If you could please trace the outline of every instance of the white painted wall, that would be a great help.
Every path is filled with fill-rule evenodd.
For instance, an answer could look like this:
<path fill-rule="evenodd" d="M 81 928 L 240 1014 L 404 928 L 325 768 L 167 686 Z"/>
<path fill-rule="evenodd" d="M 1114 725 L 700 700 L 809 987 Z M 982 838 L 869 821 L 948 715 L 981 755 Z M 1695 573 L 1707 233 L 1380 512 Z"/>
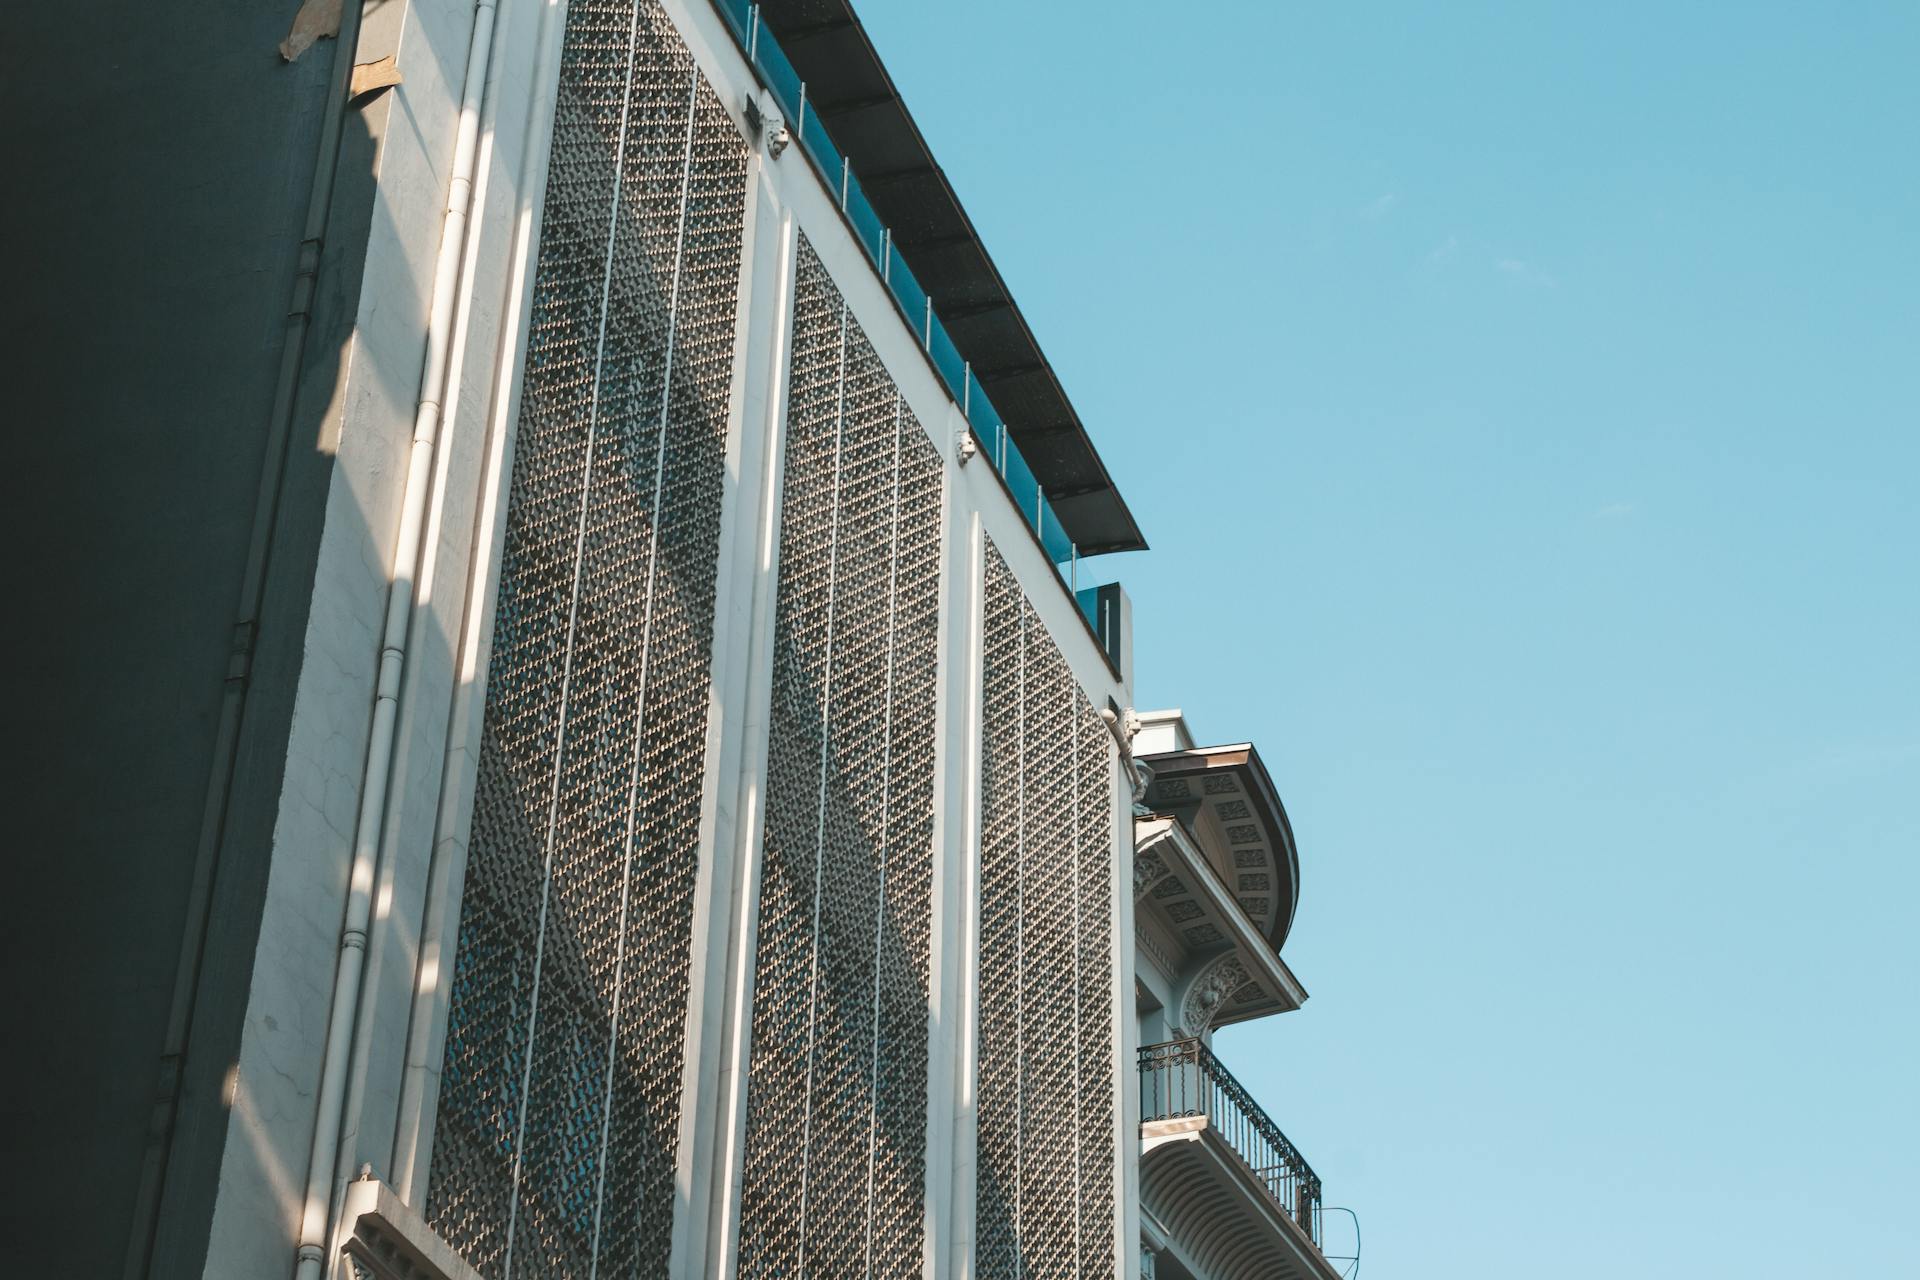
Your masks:
<path fill-rule="evenodd" d="M 1140 724 L 1133 743 L 1134 751 L 1142 756 L 1171 751 L 1194 749 L 1194 740 L 1181 711 L 1177 708 L 1136 712 Z"/>
<path fill-rule="evenodd" d="M 231 1115 L 205 1275 L 253 1277 L 291 1274 L 362 777 L 400 497 L 425 352 L 427 292 L 439 243 L 474 9 L 471 0 L 408 0 L 368 8 L 355 61 L 395 54 L 404 82 L 362 109 L 378 144 L 371 229 L 354 334 L 341 362 L 340 429 L 240 1056 L 230 1078 Z M 530 119 L 540 102 L 539 30 L 557 7 L 551 0 L 502 0 L 494 52 L 496 89 L 485 117 L 448 397 L 409 650 L 363 997 L 364 1038 L 353 1076 L 342 1161 L 389 1178 L 400 1089 L 451 711 L 473 684 L 459 653 L 461 636 L 473 641 L 468 591 L 477 521 L 502 464 L 498 427 L 518 389 L 497 377 L 504 360 L 521 360 L 514 320 L 525 321 L 520 282 L 537 184 L 544 183 L 545 127 Z"/>
<path fill-rule="evenodd" d="M 926 1275 L 968 1276 L 971 1250 L 983 544 L 992 539 L 1095 707 L 1132 702 L 1079 618 L 1076 605 L 983 455 L 961 462 L 962 417 L 799 146 L 756 153 L 750 174 L 728 445 L 711 713 L 706 761 L 672 1273 L 689 1277 L 730 1275 L 736 1250 L 773 633 L 786 370 L 795 237 L 805 234 L 944 461 L 947 544 L 943 570 L 934 878 Z M 369 9 L 356 61 L 397 53 L 404 82 L 368 111 L 382 123 L 375 206 L 358 319 L 338 393 L 343 418 L 301 678 L 206 1273 L 220 1278 L 286 1275 L 291 1268 L 368 728 L 404 461 L 419 383 L 427 308 L 472 17 L 470 0 L 398 0 Z M 349 1167 L 367 1163 L 418 1209 L 424 1205 L 453 940 L 467 839 L 500 550 L 564 0 L 500 0 L 494 89 L 486 115 L 448 408 L 407 669 L 345 1145 Z M 1124 1209 L 1115 1231 L 1116 1274 L 1137 1262 L 1134 963 L 1129 791 L 1118 769 L 1114 778 L 1117 982 L 1114 994 L 1117 1148 Z M 664 0 L 705 75 L 745 133 L 744 104 L 762 92 L 717 14 L 702 0 Z M 439 930 L 444 950 L 421 964 L 421 936 Z"/>

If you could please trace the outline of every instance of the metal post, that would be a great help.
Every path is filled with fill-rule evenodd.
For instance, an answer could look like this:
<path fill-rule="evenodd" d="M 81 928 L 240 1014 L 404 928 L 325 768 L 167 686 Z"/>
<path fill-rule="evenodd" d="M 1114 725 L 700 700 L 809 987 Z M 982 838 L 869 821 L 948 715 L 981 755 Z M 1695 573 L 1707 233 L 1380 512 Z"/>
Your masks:
<path fill-rule="evenodd" d="M 963 361 L 962 406 L 963 415 L 970 419 L 970 394 L 972 382 L 970 361 Z"/>
<path fill-rule="evenodd" d="M 931 327 L 933 316 L 931 296 L 928 294 L 925 305 L 925 315 L 923 331 L 923 349 L 930 353 L 931 341 Z"/>
<path fill-rule="evenodd" d="M 840 195 L 842 212 L 846 212 L 848 204 L 848 194 L 850 178 L 850 157 L 843 157 L 841 191 Z"/>
<path fill-rule="evenodd" d="M 758 4 L 751 6 L 748 45 L 748 55 L 750 62 L 757 60 L 757 39 L 760 23 L 760 8 Z"/>
<path fill-rule="evenodd" d="M 803 80 L 800 87 L 798 117 L 795 126 L 795 138 L 804 141 L 805 116 L 807 97 L 807 85 Z"/>

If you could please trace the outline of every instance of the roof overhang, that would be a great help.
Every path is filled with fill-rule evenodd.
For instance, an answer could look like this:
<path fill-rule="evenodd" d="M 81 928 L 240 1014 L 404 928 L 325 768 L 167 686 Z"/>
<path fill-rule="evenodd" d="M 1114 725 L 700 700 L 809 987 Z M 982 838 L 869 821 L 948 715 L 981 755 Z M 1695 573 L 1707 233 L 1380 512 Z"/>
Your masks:
<path fill-rule="evenodd" d="M 1299 897 L 1299 862 L 1291 826 L 1269 774 L 1250 742 L 1230 745 L 1169 751 L 1135 757 L 1153 772 L 1144 802 L 1154 812 L 1180 816 L 1244 911 L 1257 922 L 1277 954 L 1290 929 Z"/>
<path fill-rule="evenodd" d="M 1303 986 L 1241 907 L 1180 820 L 1168 814 L 1135 818 L 1134 877 L 1137 927 L 1150 954 L 1161 959 L 1175 988 L 1170 1018 L 1184 1034 L 1197 1035 L 1219 1026 L 1299 1009 L 1308 996 Z"/>
<path fill-rule="evenodd" d="M 999 412 L 1069 537 L 1083 555 L 1146 549 L 1145 539 L 948 179 L 933 155 L 848 0 L 764 0 L 760 14 L 794 68 L 840 153 L 849 159 L 863 189 L 960 352 Z"/>

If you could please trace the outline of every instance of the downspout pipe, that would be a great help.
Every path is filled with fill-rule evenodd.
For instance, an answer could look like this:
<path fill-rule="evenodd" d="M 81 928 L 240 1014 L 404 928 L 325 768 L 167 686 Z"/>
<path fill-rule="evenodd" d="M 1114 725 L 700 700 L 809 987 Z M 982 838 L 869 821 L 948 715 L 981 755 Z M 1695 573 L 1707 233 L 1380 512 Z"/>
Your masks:
<path fill-rule="evenodd" d="M 282 492 L 293 417 L 312 319 L 317 279 L 330 221 L 353 64 L 362 18 L 361 3 L 343 4 L 315 155 L 315 164 L 290 293 L 240 593 L 229 638 L 229 650 L 207 792 L 205 796 L 160 1061 L 160 1077 L 123 1274 L 127 1280 L 148 1276 L 164 1191 L 203 962 L 214 883 L 223 845 Z"/>
<path fill-rule="evenodd" d="M 469 213 L 461 245 L 444 377 L 440 431 L 451 439 L 461 429 L 459 391 L 467 361 L 477 357 L 471 334 L 475 287 L 485 273 L 475 269 L 486 238 L 474 221 L 486 215 Z M 356 1172 L 362 1154 L 360 1140 L 365 1125 L 370 1064 L 376 1052 L 391 1056 L 393 1047 L 369 1029 L 373 997 L 362 994 L 359 1026 L 354 1033 L 334 1185 L 336 1197 Z M 476 43 L 472 56 L 487 59 L 479 102 L 476 154 L 470 165 L 468 207 L 484 203 L 494 167 L 499 83 L 506 50 L 493 0 L 477 0 L 475 28 L 490 27 L 487 52 Z M 451 449 L 436 449 L 431 485 L 433 493 L 422 534 L 421 582 L 415 591 L 409 635 L 418 638 L 432 616 L 429 601 L 441 593 L 436 583 L 448 576 L 432 549 L 442 537 Z M 394 931 L 378 928 L 370 935 L 363 983 L 378 987 L 385 948 L 394 945 Z M 398 1166 L 390 1163 L 379 1172 L 407 1205 L 420 1207 L 399 1177 Z M 389 804 L 380 838 L 391 848 L 400 835 L 393 804 Z M 385 857 L 374 888 L 377 896 L 391 889 L 393 872 Z M 395 724 L 396 742 L 406 743 L 411 715 L 402 713 Z M 419 952 L 424 952 L 431 905 L 423 905 Z M 510 380 L 513 367 L 503 357 L 496 360 L 495 375 Z M 429 845 L 428 884 L 432 887 L 438 842 Z M 475 423 L 484 444 L 490 418 Z M 406 776 L 407 765 L 403 754 L 392 766 Z M 335 1248 L 349 1227 L 336 1223 Z M 457 668 L 462 656 L 456 642 L 450 655 Z M 450 219 L 458 214 L 450 199 L 445 215 Z M 403 1076 L 410 1059 L 400 1053 Z M 558 73 L 553 78 L 557 96 Z"/>
<path fill-rule="evenodd" d="M 321 1280 L 333 1212 L 336 1171 L 354 1041 L 358 1029 L 368 936 L 391 778 L 398 710 L 422 547 L 431 497 L 434 456 L 442 419 L 460 271 L 466 245 L 482 109 L 496 15 L 496 0 L 476 0 L 442 234 L 431 283 L 425 358 L 401 506 L 379 662 L 372 721 L 322 1061 L 317 1111 L 296 1254 L 295 1280 Z"/>
<path fill-rule="evenodd" d="M 456 655 L 461 670 L 453 691 L 415 973 L 415 983 L 388 1181 L 404 1202 L 423 1210 L 426 1191 L 426 1146 L 432 1131 L 430 1113 L 437 1098 L 445 1025 L 445 984 L 450 975 L 460 915 L 458 899 L 464 882 L 473 795 L 470 774 L 458 763 L 484 714 L 484 683 L 478 677 L 490 653 L 492 564 L 500 549 L 512 470 L 514 383 L 527 340 L 534 261 L 542 225 L 540 193 L 544 190 L 551 154 L 533 142 L 551 138 L 559 90 L 557 37 L 564 30 L 568 0 L 543 0 L 534 61 L 535 88 L 525 128 L 529 147 L 521 182 L 516 245 L 509 269 L 506 315 L 499 344 L 480 511 L 475 515 L 462 635 Z M 490 89 L 484 118 L 489 132 L 499 105 Z"/>

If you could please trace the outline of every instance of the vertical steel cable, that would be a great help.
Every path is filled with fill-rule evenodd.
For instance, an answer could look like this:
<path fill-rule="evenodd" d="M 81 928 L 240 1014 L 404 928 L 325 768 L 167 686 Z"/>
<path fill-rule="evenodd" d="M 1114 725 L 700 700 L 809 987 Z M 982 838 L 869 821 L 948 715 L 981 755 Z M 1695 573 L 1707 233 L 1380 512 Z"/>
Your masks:
<path fill-rule="evenodd" d="M 892 734 L 894 690 L 894 664 L 897 629 L 893 624 L 898 609 L 899 537 L 901 502 L 901 449 L 903 433 L 902 399 L 896 390 L 894 401 L 894 441 L 890 517 L 887 650 L 885 665 L 881 776 L 880 839 L 873 968 L 875 982 L 871 1026 L 872 1065 L 869 1078 L 870 1104 L 866 1204 L 866 1276 L 872 1277 L 875 1204 L 875 1170 L 878 1150 L 880 1035 L 883 977 L 881 968 L 886 915 L 887 870 L 891 836 L 890 819 Z"/>
<path fill-rule="evenodd" d="M 1081 1004 L 1083 994 L 1081 973 L 1082 941 L 1081 905 L 1083 865 L 1088 853 L 1083 833 L 1078 829 L 1081 816 L 1080 793 L 1080 743 L 1081 717 L 1072 715 L 1073 690 L 1066 691 L 1071 723 L 1070 744 L 1072 767 L 1070 771 L 1074 835 L 1071 865 L 1073 878 L 1072 907 L 1073 933 L 1073 1050 L 1075 1063 L 1084 1066 L 1081 1038 L 1083 1010 Z M 1072 1092 L 1074 1186 L 1073 1255 L 1077 1269 L 1082 1256 L 1081 1241 L 1085 1183 L 1082 1159 L 1082 1092 L 1077 1089 Z"/>
<path fill-rule="evenodd" d="M 1024 1270 L 1026 1251 L 1024 1228 L 1025 1182 L 1024 1138 L 1027 1125 L 1026 1098 L 1027 1054 L 1025 1040 L 1025 903 L 1027 806 L 1026 801 L 1027 758 L 1027 606 L 1023 598 L 1019 603 L 1016 646 L 1017 660 L 1016 800 L 1014 908 L 1015 1003 L 1017 1071 L 1015 1097 L 1013 1236 L 1015 1244 L 1016 1280 Z"/>
<path fill-rule="evenodd" d="M 806 1061 L 799 1210 L 802 1227 L 799 1249 L 800 1273 L 804 1276 L 807 1238 L 805 1229 L 808 1192 L 816 1044 L 825 850 L 826 799 L 831 753 L 830 727 L 838 529 L 844 440 L 848 309 L 841 303 L 831 511 L 829 529 L 823 687 L 821 697 L 821 754 L 817 800 L 816 847 Z"/>
<path fill-rule="evenodd" d="M 668 431 L 689 198 L 693 166 L 693 141 L 700 76 L 696 67 L 689 75 L 685 145 L 668 312 L 668 320 L 650 510 L 649 551 L 640 644 L 640 663 L 635 716 L 613 983 L 613 1009 L 609 1029 L 590 1254 L 590 1279 L 597 1274 L 617 1052 L 621 1022 L 627 915 L 632 873 L 654 611 Z"/>
<path fill-rule="evenodd" d="M 636 2 L 629 31 L 627 69 L 615 151 L 616 159 L 600 296 L 600 309 L 586 441 L 585 458 L 560 686 L 560 697 L 546 833 L 529 1014 L 529 1031 L 521 1081 L 521 1105 L 513 1151 L 511 1187 L 502 1276 L 511 1278 L 530 1097 L 553 867 L 554 848 L 558 825 L 562 768 L 565 756 L 568 708 L 590 501 L 595 439 L 598 426 L 615 245 L 624 172 L 617 159 L 624 151 L 628 130 L 641 8 Z"/>

